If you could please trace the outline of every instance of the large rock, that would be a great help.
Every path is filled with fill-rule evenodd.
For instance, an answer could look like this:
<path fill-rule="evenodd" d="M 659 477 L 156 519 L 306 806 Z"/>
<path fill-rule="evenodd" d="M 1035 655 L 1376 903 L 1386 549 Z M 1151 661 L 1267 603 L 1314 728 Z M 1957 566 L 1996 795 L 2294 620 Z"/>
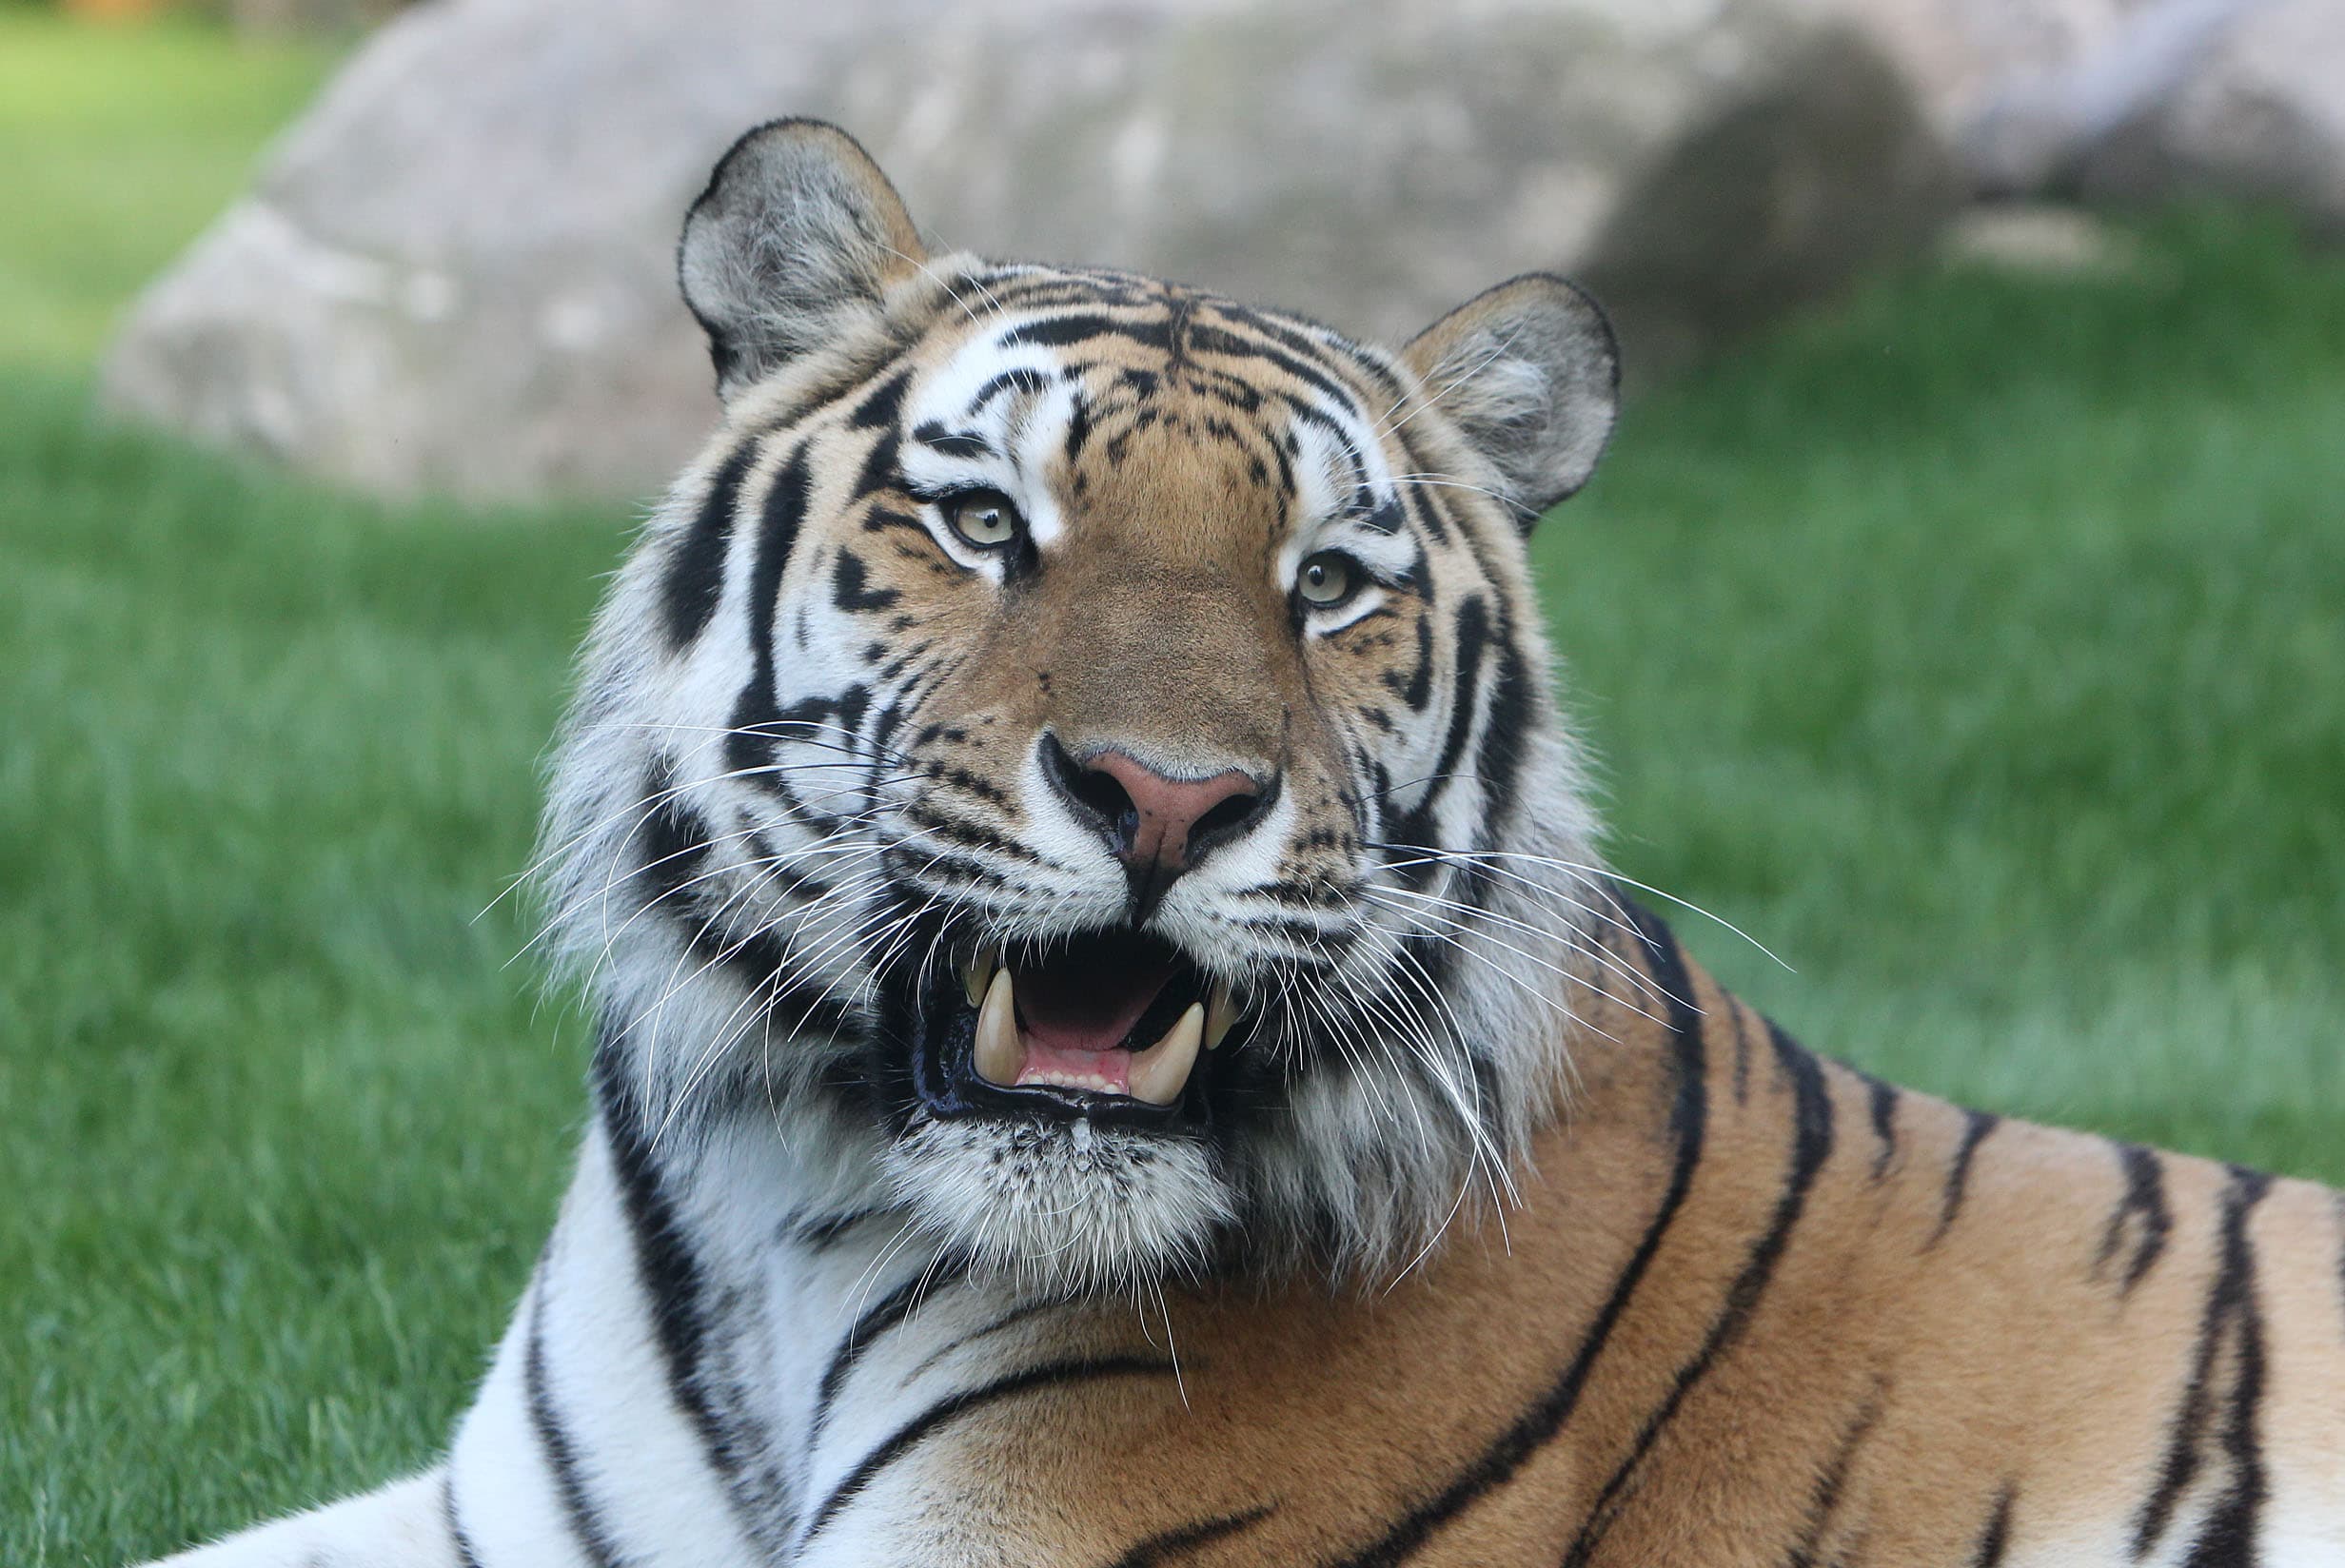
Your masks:
<path fill-rule="evenodd" d="M 1960 136 L 2014 86 L 2061 74 L 2102 48 L 2124 28 L 2129 9 L 2143 0 L 1802 0 L 1814 14 L 1837 18 L 1860 29 L 1900 64 L 1921 94 L 1925 113 L 1949 135 Z"/>
<path fill-rule="evenodd" d="M 2079 153 L 2073 169 L 2074 185 L 2089 198 L 2143 200 L 2186 193 L 2254 196 L 2282 205 L 2330 239 L 2345 240 L 2345 0 L 2263 0 L 2239 15 L 2217 44 L 2199 54 L 2176 88 L 2115 126 Z"/>
<path fill-rule="evenodd" d="M 1975 187 L 1990 195 L 2020 195 L 2072 187 L 2080 164 L 2120 128 L 2158 113 L 2261 0 L 2029 0 L 2029 5 L 2059 6 L 2072 12 L 2061 27 L 2048 30 L 2042 48 L 2020 52 L 1956 100 L 1954 138 Z M 1978 6 L 1982 0 L 1938 0 L 1941 4 Z"/>
<path fill-rule="evenodd" d="M 1950 197 L 1950 169 L 1905 81 L 1855 29 L 1783 0 L 442 0 L 384 28 L 282 143 L 261 180 L 141 302 L 106 364 L 105 388 L 116 405 L 381 491 L 640 493 L 660 484 L 714 416 L 706 361 L 671 284 L 671 247 L 683 206 L 732 135 L 777 112 L 834 117 L 866 141 L 940 244 L 1144 268 L 1303 309 L 1364 334 L 1401 337 L 1492 281 L 1528 267 L 1560 267 L 1588 277 L 1620 311 L 1632 366 L 1671 359 L 1926 240 Z"/>
<path fill-rule="evenodd" d="M 1924 109 L 1954 147 L 1972 189 L 1990 196 L 2055 195 L 2157 202 L 2193 193 L 2262 199 L 2290 207 L 2323 232 L 2345 235 L 2345 0 L 1798 0 L 1818 15 L 1836 17 L 1858 29 L 1905 70 L 1921 94 Z"/>

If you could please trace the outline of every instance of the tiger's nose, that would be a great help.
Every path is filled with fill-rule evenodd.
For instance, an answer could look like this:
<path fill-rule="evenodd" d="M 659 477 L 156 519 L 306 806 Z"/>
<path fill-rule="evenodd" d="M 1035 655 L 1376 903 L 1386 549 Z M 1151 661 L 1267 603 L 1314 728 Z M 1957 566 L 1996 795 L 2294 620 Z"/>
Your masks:
<path fill-rule="evenodd" d="M 1105 749 L 1079 760 L 1053 736 L 1045 735 L 1040 751 L 1044 771 L 1074 814 L 1099 834 L 1127 867 L 1142 919 L 1176 876 L 1192 869 L 1216 846 L 1240 836 L 1261 817 L 1275 797 L 1274 784 L 1243 770 L 1230 769 L 1203 778 L 1180 778 L 1164 774 L 1121 750 Z"/>

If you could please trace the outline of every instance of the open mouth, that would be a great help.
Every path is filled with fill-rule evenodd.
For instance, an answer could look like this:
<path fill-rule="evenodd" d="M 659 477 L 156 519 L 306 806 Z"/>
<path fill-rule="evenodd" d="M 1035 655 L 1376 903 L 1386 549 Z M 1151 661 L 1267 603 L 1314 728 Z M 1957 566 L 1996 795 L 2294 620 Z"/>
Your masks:
<path fill-rule="evenodd" d="M 1161 1125 L 1189 1111 L 1202 1115 L 1213 1053 L 1227 1043 L 1242 1014 L 1230 985 L 1212 979 L 1168 942 L 1122 929 L 1036 946 L 991 950 L 966 956 L 932 988 L 920 1047 L 922 1097 L 936 1115 L 1027 1113 Z"/>

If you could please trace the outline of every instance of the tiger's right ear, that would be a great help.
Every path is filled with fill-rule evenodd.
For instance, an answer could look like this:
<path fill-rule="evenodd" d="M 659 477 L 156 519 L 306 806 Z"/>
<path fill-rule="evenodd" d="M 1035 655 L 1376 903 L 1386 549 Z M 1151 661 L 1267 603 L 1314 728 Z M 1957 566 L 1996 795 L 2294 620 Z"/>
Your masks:
<path fill-rule="evenodd" d="M 1525 528 L 1585 484 L 1608 441 L 1619 404 L 1619 357 L 1613 332 L 1600 305 L 1576 284 L 1552 274 L 1531 273 L 1495 286 L 1444 316 L 1406 345 L 1402 356 L 1423 383 L 1425 401 L 1444 411 L 1493 468 Z"/>
<path fill-rule="evenodd" d="M 869 154 L 846 132 L 823 121 L 793 118 L 769 122 L 747 132 L 722 156 L 686 218 L 679 246 L 679 280 L 684 301 L 708 335 L 720 397 L 728 400 L 791 359 L 833 341 L 861 314 L 875 314 L 888 286 L 921 267 L 927 256 L 901 199 Z"/>

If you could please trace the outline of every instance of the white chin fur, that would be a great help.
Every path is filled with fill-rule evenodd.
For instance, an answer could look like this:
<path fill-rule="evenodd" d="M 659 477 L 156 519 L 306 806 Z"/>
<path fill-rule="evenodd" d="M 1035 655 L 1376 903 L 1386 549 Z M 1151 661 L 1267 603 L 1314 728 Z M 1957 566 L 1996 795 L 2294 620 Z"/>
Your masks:
<path fill-rule="evenodd" d="M 883 1161 L 895 1193 L 947 1249 L 967 1258 L 975 1268 L 1009 1278 L 1027 1289 L 1070 1296 L 1124 1290 L 1168 1274 L 1193 1274 L 1203 1269 L 1216 1231 L 1233 1217 L 1233 1197 L 1201 1145 L 1094 1125 L 966 1120 L 921 1123 L 890 1146 Z"/>

